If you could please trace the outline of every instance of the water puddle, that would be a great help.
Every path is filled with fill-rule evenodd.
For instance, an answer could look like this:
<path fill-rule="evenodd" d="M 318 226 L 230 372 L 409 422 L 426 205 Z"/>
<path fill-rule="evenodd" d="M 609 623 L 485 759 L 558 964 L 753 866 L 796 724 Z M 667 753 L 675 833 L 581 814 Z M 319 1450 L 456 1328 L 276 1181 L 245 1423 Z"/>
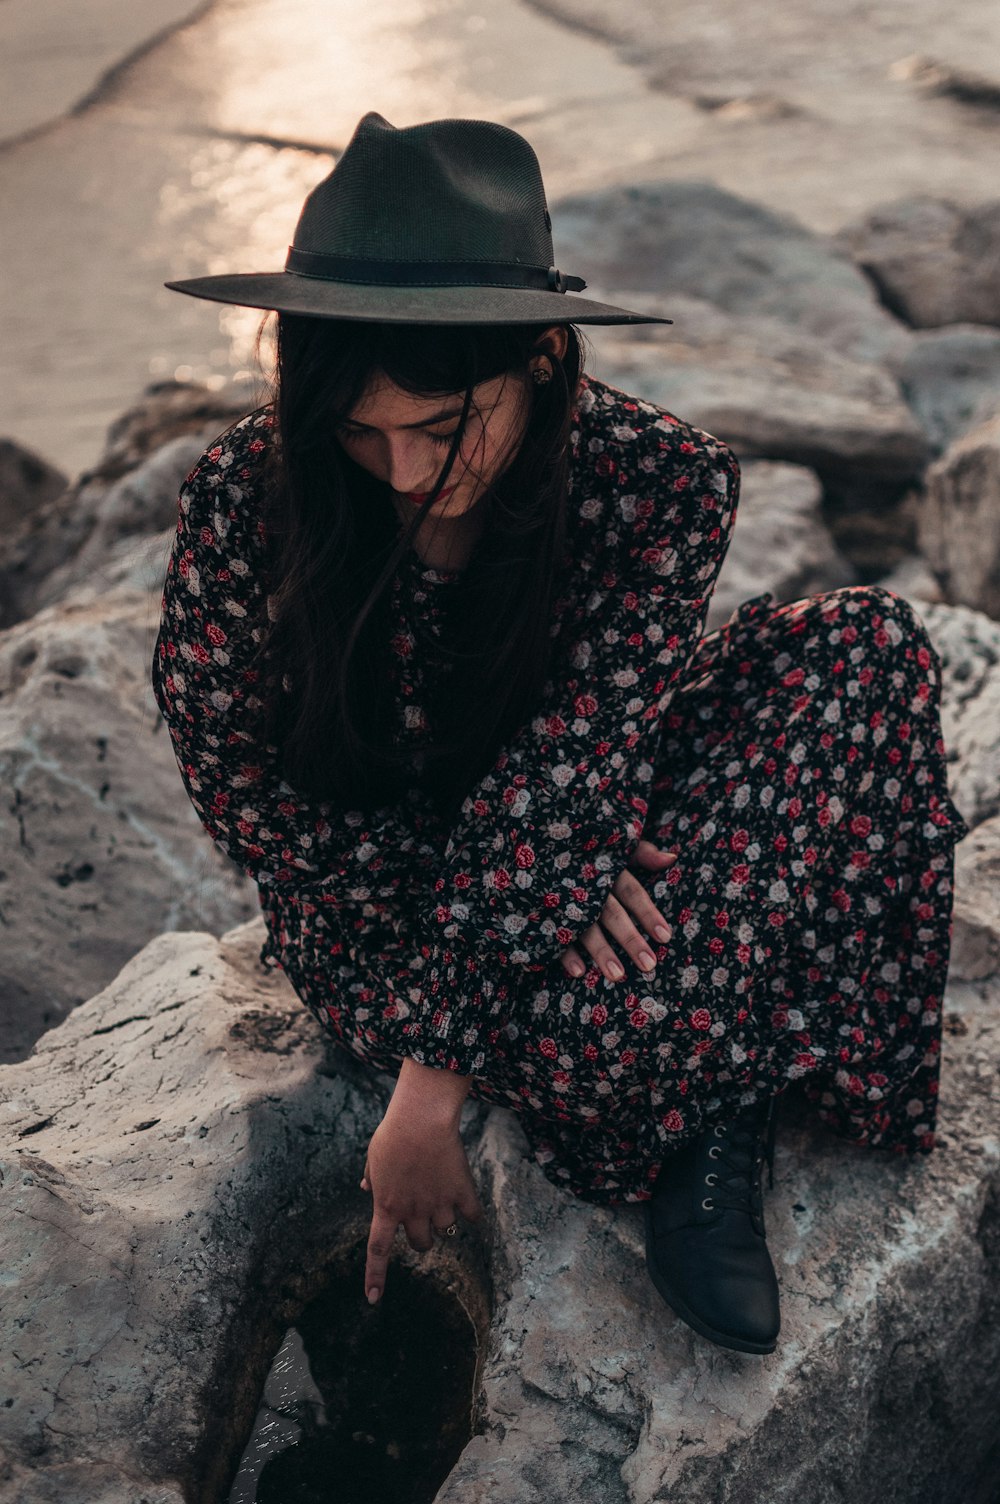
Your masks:
<path fill-rule="evenodd" d="M 437 1269 L 426 1273 L 398 1262 L 392 1266 L 386 1292 L 377 1308 L 369 1308 L 361 1293 L 363 1264 L 362 1259 L 339 1271 L 289 1328 L 268 1374 L 252 1432 L 227 1499 L 229 1504 L 412 1504 L 430 1504 L 474 1431 L 479 1358 L 486 1327 L 486 1305 L 476 1291 L 470 1301 Z"/>

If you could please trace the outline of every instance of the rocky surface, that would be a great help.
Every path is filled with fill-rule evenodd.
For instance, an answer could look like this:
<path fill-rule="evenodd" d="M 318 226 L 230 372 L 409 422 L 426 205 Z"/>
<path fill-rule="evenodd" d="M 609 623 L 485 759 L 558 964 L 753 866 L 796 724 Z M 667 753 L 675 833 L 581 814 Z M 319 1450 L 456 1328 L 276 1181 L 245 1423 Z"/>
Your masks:
<path fill-rule="evenodd" d="M 996 976 L 1000 971 L 1000 818 L 993 817 L 976 826 L 956 850 L 956 889 L 950 974 L 959 979 L 974 981 Z"/>
<path fill-rule="evenodd" d="M 156 542 L 155 590 L 123 588 L 53 607 L 0 634 L 0 957 L 0 1059 L 21 1058 L 41 1032 L 108 983 L 140 946 L 163 930 L 194 927 L 218 931 L 260 912 L 253 884 L 209 842 L 179 782 L 176 759 L 151 692 L 149 674 L 169 538 Z"/>
<path fill-rule="evenodd" d="M 38 508 L 64 492 L 68 483 L 64 474 L 40 456 L 9 439 L 0 439 L 0 532 L 7 534 Z"/>
<path fill-rule="evenodd" d="M 1000 623 L 968 608 L 926 603 L 913 601 L 930 635 L 942 665 L 941 721 L 943 738 L 949 755 L 949 788 L 970 829 L 1000 813 Z"/>
<path fill-rule="evenodd" d="M 710 603 L 706 630 L 722 625 L 743 600 L 769 590 L 779 602 L 858 582 L 851 563 L 839 553 L 821 515 L 822 489 L 817 475 L 806 467 L 767 461 L 750 460 L 743 462 L 739 521 Z"/>
<path fill-rule="evenodd" d="M 1000 1347 L 996 1308 L 1000 1150 L 995 1131 L 998 978 L 950 983 L 940 1149 L 926 1160 L 903 1161 L 841 1145 L 789 1103 L 779 1135 L 774 1188 L 767 1195 L 768 1232 L 784 1296 L 780 1349 L 764 1360 L 726 1352 L 700 1340 L 661 1303 L 644 1271 L 641 1210 L 579 1203 L 543 1179 L 511 1114 L 470 1103 L 462 1129 L 487 1214 L 481 1227 L 423 1257 L 408 1252 L 389 1274 L 416 1267 L 470 1312 L 481 1349 L 479 1426 L 437 1496 L 440 1504 L 580 1499 L 584 1504 L 791 1501 L 976 1500 L 997 1401 Z M 105 989 L 45 1036 L 30 1059 L 0 1069 L 0 1222 L 6 1295 L 0 1319 L 7 1364 L 0 1415 L 0 1499 L 6 1504 L 214 1504 L 234 1472 L 280 1334 L 334 1272 L 351 1271 L 355 1322 L 377 1321 L 360 1296 L 366 1202 L 357 1185 L 359 1160 L 392 1084 L 336 1058 L 283 977 L 256 964 L 264 926 L 259 918 L 221 937 L 181 931 L 152 939 Z"/>
<path fill-rule="evenodd" d="M 706 301 L 678 294 L 661 304 L 677 320 L 667 349 L 649 333 L 649 326 L 635 326 L 634 332 L 587 330 L 587 337 L 598 353 L 597 368 L 614 371 L 614 384 L 641 394 L 726 439 L 741 456 L 788 460 L 846 480 L 896 482 L 919 476 L 930 456 L 926 436 L 890 374 L 881 366 L 820 347 L 801 330 L 770 315 L 728 313 Z M 615 289 L 612 298 L 648 307 L 653 301 Z"/>
<path fill-rule="evenodd" d="M 1000 617 L 1000 425 L 1000 413 L 958 438 L 927 472 L 926 492 L 918 512 L 918 532 L 921 552 L 934 559 L 948 600 L 977 608 L 995 619 Z"/>
<path fill-rule="evenodd" d="M 782 215 L 708 181 L 637 181 L 624 186 L 560 198 L 551 209 L 562 265 L 587 269 L 587 295 L 627 304 L 628 293 L 655 295 L 662 316 L 672 318 L 678 295 L 699 299 L 731 315 L 769 318 L 794 327 L 816 360 L 831 351 L 857 361 L 872 361 L 906 353 L 911 333 L 881 306 L 870 283 L 849 254 L 790 215 Z M 689 322 L 685 317 L 673 333 L 683 335 Z M 673 337 L 663 353 L 671 357 Z"/>
<path fill-rule="evenodd" d="M 918 419 L 935 455 L 964 433 L 1000 412 L 1000 329 L 980 325 L 960 324 L 939 329 L 918 331 L 904 357 L 888 363 L 899 382 L 902 393 Z"/>
<path fill-rule="evenodd" d="M 1000 200 L 965 208 L 942 198 L 924 195 L 892 202 L 843 227 L 835 239 L 870 276 L 884 305 L 912 327 L 924 328 L 961 323 L 1000 325 Z"/>
<path fill-rule="evenodd" d="M 30 1060 L 2 1068 L 0 1100 L 4 1369 L 0 1425 L 0 1497 L 5 1504 L 214 1503 L 237 1462 L 282 1324 L 318 1287 L 323 1269 L 350 1258 L 363 1229 L 357 1154 L 379 1120 L 377 1083 L 359 1086 L 328 1063 L 324 1042 L 282 976 L 257 966 L 261 920 L 220 940 L 202 932 L 159 935 L 134 956 L 108 987 L 44 1037 Z"/>
<path fill-rule="evenodd" d="M 120 540 L 176 526 L 177 493 L 184 478 L 211 439 L 254 402 L 254 392 L 245 384 L 232 384 L 217 392 L 193 383 L 166 382 L 150 385 L 140 400 L 111 424 L 99 462 L 69 487 L 49 485 L 46 499 L 22 511 L 0 540 L 0 627 L 9 626 L 57 600 L 75 583 L 110 584 L 105 572 L 108 556 Z"/>

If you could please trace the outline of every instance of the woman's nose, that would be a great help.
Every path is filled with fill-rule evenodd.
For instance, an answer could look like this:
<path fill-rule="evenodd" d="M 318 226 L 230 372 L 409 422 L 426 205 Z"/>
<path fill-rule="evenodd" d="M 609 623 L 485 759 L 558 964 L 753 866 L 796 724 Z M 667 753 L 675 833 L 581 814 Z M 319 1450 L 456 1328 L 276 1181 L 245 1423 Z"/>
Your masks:
<path fill-rule="evenodd" d="M 425 492 L 431 489 L 438 473 L 424 447 L 417 444 L 397 443 L 389 441 L 385 453 L 384 463 L 388 482 L 393 489 L 399 492 Z"/>

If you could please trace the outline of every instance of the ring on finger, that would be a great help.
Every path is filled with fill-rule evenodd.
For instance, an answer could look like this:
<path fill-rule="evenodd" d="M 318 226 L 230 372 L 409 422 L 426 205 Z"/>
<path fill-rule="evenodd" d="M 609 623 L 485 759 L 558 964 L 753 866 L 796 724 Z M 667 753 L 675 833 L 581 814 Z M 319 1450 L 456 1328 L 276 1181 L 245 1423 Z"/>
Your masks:
<path fill-rule="evenodd" d="M 434 1228 L 434 1232 L 439 1236 L 446 1236 L 451 1237 L 456 1235 L 458 1231 L 458 1226 L 456 1222 L 452 1222 L 447 1228 L 443 1229 Z"/>

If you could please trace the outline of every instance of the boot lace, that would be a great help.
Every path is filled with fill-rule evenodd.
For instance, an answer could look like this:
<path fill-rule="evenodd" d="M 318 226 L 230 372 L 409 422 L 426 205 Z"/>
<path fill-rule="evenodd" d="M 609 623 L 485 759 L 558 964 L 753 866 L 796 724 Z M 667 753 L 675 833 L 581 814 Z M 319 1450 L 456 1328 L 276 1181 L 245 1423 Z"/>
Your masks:
<path fill-rule="evenodd" d="M 761 1175 L 764 1161 L 768 1163 L 769 1187 L 773 1188 L 773 1169 L 776 1120 L 775 1098 L 771 1097 L 764 1109 L 757 1106 L 747 1109 L 727 1124 L 715 1124 L 709 1132 L 713 1140 L 707 1155 L 717 1166 L 705 1177 L 705 1184 L 711 1187 L 711 1194 L 701 1202 L 705 1210 L 733 1209 L 747 1213 L 757 1220 L 761 1214 Z"/>

